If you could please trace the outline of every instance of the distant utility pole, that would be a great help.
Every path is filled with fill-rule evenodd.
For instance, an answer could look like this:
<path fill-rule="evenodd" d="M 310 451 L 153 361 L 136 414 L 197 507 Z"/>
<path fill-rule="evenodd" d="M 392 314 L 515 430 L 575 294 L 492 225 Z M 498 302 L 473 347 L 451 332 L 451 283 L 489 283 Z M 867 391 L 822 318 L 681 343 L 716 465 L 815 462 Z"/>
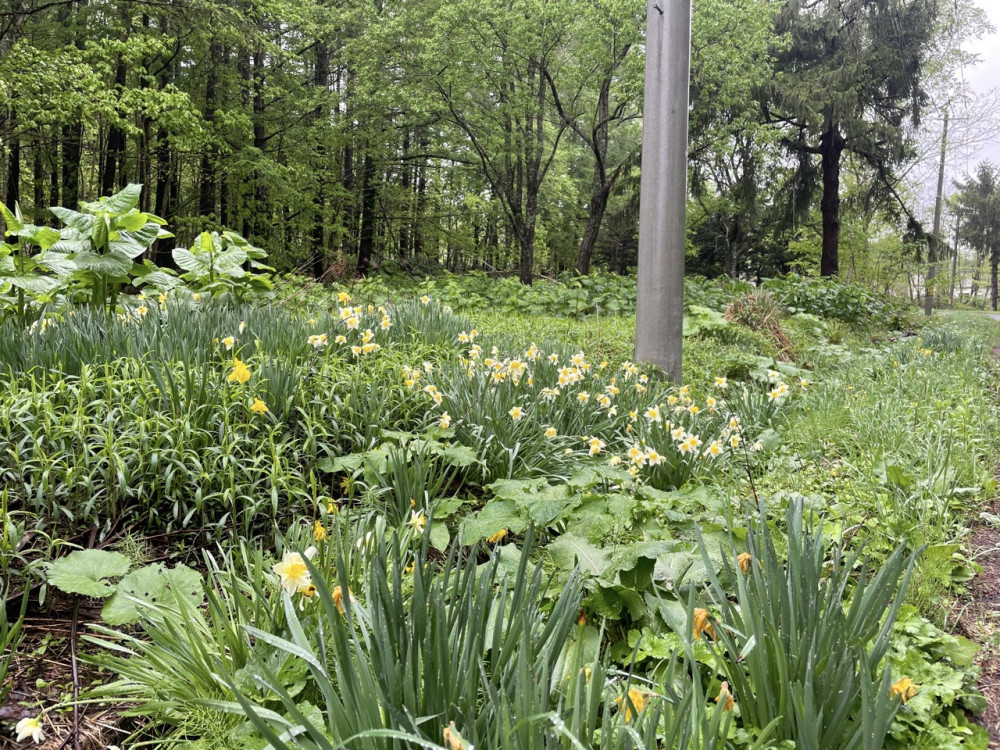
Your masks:
<path fill-rule="evenodd" d="M 681 381 L 684 259 L 686 239 L 687 161 L 691 18 L 691 0 L 647 0 L 647 12 L 642 154 L 640 193 L 636 343 L 636 361 L 656 363 L 671 381 Z"/>
<path fill-rule="evenodd" d="M 945 173 L 949 120 L 949 112 L 946 108 L 944 114 L 943 129 L 933 224 L 932 236 L 928 244 L 928 259 L 929 265 L 926 277 L 924 306 L 925 316 L 930 316 L 932 312 L 935 294 L 934 289 L 934 281 L 937 274 L 937 249 L 945 245 L 941 240 L 941 226 L 943 195 L 943 189 Z"/>
<path fill-rule="evenodd" d="M 961 214 L 961 208 L 956 205 L 956 215 L 955 236 L 952 259 L 952 264 L 951 281 L 949 297 L 949 306 L 953 308 L 954 302 L 954 296 L 957 272 L 957 261 L 960 238 Z"/>

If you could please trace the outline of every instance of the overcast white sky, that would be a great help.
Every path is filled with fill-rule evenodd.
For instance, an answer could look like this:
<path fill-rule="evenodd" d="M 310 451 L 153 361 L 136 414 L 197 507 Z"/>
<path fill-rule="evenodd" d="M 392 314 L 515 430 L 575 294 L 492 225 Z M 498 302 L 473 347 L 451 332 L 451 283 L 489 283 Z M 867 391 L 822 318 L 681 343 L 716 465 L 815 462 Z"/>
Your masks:
<path fill-rule="evenodd" d="M 995 30 L 993 34 L 968 44 L 968 50 L 980 56 L 981 62 L 976 66 L 966 70 L 966 79 L 975 92 L 983 94 L 1000 86 L 1000 0 L 976 0 L 976 4 L 986 12 Z M 988 159 L 1000 163 L 1000 141 L 995 139 L 984 145 L 981 153 L 975 154 L 968 160 L 973 163 L 965 165 L 966 170 L 972 170 L 981 159 Z"/>
<path fill-rule="evenodd" d="M 944 189 L 945 198 L 955 191 L 954 183 L 972 175 L 978 163 L 987 159 L 1000 165 L 1000 0 L 974 0 L 986 13 L 995 29 L 993 33 L 965 44 L 964 50 L 979 55 L 979 64 L 964 68 L 964 78 L 972 97 L 958 99 L 952 107 Z M 906 172 L 906 180 L 912 187 L 918 213 L 926 222 L 932 218 L 940 155 L 940 140 L 942 129 L 942 110 L 933 103 L 923 108 L 922 125 L 919 135 L 920 157 Z"/>

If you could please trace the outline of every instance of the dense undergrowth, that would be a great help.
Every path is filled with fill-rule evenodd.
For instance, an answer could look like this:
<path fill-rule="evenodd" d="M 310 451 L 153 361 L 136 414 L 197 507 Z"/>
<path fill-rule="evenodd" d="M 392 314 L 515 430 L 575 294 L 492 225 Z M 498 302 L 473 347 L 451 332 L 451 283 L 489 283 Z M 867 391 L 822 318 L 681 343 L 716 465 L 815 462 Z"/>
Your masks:
<path fill-rule="evenodd" d="M 278 283 L 273 298 L 244 301 L 177 288 L 161 299 L 127 300 L 117 316 L 84 307 L 47 308 L 28 325 L 12 320 L 0 325 L 0 356 L 9 390 L 0 404 L 0 474 L 4 529 L 0 555 L 6 599 L 53 607 L 73 596 L 104 602 L 102 621 L 91 625 L 89 659 L 108 679 L 83 697 L 138 717 L 122 748 L 153 740 L 168 747 L 791 748 L 986 747 L 985 733 L 967 718 L 983 701 L 975 690 L 974 645 L 950 632 L 949 604 L 976 568 L 961 546 L 969 514 L 995 491 L 994 324 L 969 317 L 940 317 L 914 335 L 900 308 L 855 287 L 798 278 L 766 283 L 765 292 L 690 282 L 683 386 L 672 386 L 630 362 L 634 318 L 627 316 L 628 282 L 604 277 L 531 289 L 475 277 L 438 279 L 415 286 L 367 282 L 348 291 Z M 22 638 L 12 615 L 0 630 L 8 649 Z M 28 703 L 25 714 L 58 715 L 52 703 Z"/>

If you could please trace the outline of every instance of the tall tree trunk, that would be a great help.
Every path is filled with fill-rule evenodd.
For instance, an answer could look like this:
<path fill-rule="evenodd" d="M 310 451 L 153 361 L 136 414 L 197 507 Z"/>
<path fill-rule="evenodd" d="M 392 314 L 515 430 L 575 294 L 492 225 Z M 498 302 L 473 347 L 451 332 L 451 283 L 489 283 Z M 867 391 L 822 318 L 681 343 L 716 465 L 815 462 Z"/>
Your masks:
<path fill-rule="evenodd" d="M 253 102 L 252 117 L 253 143 L 256 158 L 263 161 L 267 140 L 264 118 L 265 106 L 264 96 L 265 82 L 265 51 L 259 44 L 253 52 L 251 69 Z M 271 213 L 269 203 L 269 192 L 261 170 L 256 167 L 252 176 L 254 203 L 251 221 L 251 241 L 260 246 L 266 246 L 270 238 Z M 259 33 L 263 34 L 263 19 L 259 23 Z"/>
<path fill-rule="evenodd" d="M 424 251 L 423 217 L 426 211 L 427 192 L 426 161 L 422 156 L 417 169 L 417 174 L 415 184 L 416 198 L 412 232 L 413 236 L 412 243 L 414 256 L 420 256 Z M 422 135 L 418 142 L 418 148 L 421 154 L 426 153 L 427 145 L 426 137 Z"/>
<path fill-rule="evenodd" d="M 403 133 L 402 154 L 402 162 L 400 178 L 401 195 L 404 203 L 403 217 L 400 223 L 398 238 L 398 254 L 400 258 L 406 258 L 410 248 L 410 225 L 413 208 L 411 191 L 412 179 L 412 167 L 406 158 L 409 154 L 411 143 L 411 132 L 407 129 Z"/>
<path fill-rule="evenodd" d="M 323 137 L 329 114 L 327 98 L 330 76 L 331 53 L 329 47 L 321 42 L 317 47 L 313 83 L 318 102 L 313 114 L 313 129 L 317 140 L 316 151 L 316 165 L 317 185 L 313 203 L 314 214 L 311 236 L 313 267 L 313 276 L 318 279 L 322 278 L 327 268 L 325 233 L 326 206 L 325 183 L 323 176 L 325 171 L 326 151 Z"/>
<path fill-rule="evenodd" d="M 76 210 L 81 199 L 80 192 L 80 172 L 82 155 L 83 127 L 79 121 L 62 127 L 62 155 L 61 166 L 62 178 L 61 205 Z"/>
<path fill-rule="evenodd" d="M 1000 252 L 994 250 L 991 254 L 990 302 L 992 311 L 996 312 L 998 308 L 998 265 L 1000 265 Z"/>
<path fill-rule="evenodd" d="M 220 221 L 222 226 L 226 228 L 232 228 L 233 219 L 231 205 L 229 175 L 224 170 L 220 177 L 219 184 Z"/>
<path fill-rule="evenodd" d="M 18 118 L 16 113 L 12 108 L 8 125 L 9 131 L 9 151 L 7 167 L 7 177 L 5 189 L 5 203 L 12 207 L 20 201 L 21 153 L 20 138 L 16 131 L 18 124 Z"/>
<path fill-rule="evenodd" d="M 116 123 L 109 123 L 108 130 L 107 145 L 104 162 L 101 172 L 101 195 L 108 195 L 115 192 L 121 181 L 119 170 L 124 171 L 125 134 L 123 129 Z M 126 81 L 126 69 L 123 59 L 119 57 L 116 67 L 115 83 L 116 93 L 120 97 L 124 89 Z"/>
<path fill-rule="evenodd" d="M 46 192 L 48 184 L 45 166 L 45 158 L 39 140 L 36 140 L 32 147 L 32 158 L 33 172 L 32 177 L 33 199 L 33 220 L 40 225 L 42 217 L 42 212 L 46 210 Z"/>
<path fill-rule="evenodd" d="M 216 170 L 218 158 L 218 147 L 215 143 L 213 134 L 213 144 L 202 153 L 199 181 L 200 185 L 199 200 L 199 213 L 203 220 L 211 222 L 216 218 L 216 199 L 217 185 Z M 209 69 L 206 82 L 204 117 L 210 128 L 214 122 L 217 105 L 218 70 L 222 63 L 222 44 L 214 40 L 210 45 L 209 54 Z"/>
<path fill-rule="evenodd" d="M 841 158 L 845 143 L 839 133 L 837 123 L 830 123 L 821 137 L 820 145 L 823 189 L 821 201 L 822 231 L 822 250 L 820 268 L 821 277 L 836 276 L 839 271 L 840 201 L 840 168 Z"/>
<path fill-rule="evenodd" d="M 362 178 L 362 187 L 361 224 L 357 260 L 357 274 L 361 276 L 366 275 L 370 269 L 372 253 L 374 244 L 376 191 L 374 182 L 375 176 L 374 163 L 370 154 L 366 153 L 363 161 Z"/>
<path fill-rule="evenodd" d="M 592 194 L 589 205 L 588 220 L 579 249 L 577 263 L 577 273 L 584 275 L 590 272 L 591 261 L 610 196 L 611 186 L 599 178 L 595 177 Z"/>

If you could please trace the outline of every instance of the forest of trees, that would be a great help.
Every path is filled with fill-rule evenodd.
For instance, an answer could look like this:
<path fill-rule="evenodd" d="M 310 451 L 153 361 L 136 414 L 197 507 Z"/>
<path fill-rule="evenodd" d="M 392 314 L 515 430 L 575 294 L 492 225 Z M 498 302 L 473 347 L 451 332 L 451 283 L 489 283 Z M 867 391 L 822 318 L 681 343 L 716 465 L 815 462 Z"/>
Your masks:
<path fill-rule="evenodd" d="M 517 273 L 522 279 L 596 267 L 623 273 L 635 265 L 641 135 L 644 3 L 636 0 L 373 0 L 3 0 L 0 16 L 0 140 L 3 146 L 0 198 L 42 223 L 47 209 L 109 194 L 130 182 L 144 185 L 140 207 L 167 219 L 178 239 L 157 242 L 155 262 L 170 266 L 171 242 L 185 243 L 203 229 L 225 226 L 267 250 L 275 266 L 317 275 L 367 272 L 397 264 L 410 271 L 483 269 Z M 857 235 L 891 237 L 891 252 L 918 258 L 927 238 L 900 181 L 900 169 L 915 158 L 914 139 L 928 101 L 927 87 L 954 49 L 938 44 L 944 25 L 983 26 L 971 3 L 931 0 L 693 0 L 688 268 L 697 273 L 752 277 L 805 268 L 832 274 L 844 271 L 839 258 Z"/>

